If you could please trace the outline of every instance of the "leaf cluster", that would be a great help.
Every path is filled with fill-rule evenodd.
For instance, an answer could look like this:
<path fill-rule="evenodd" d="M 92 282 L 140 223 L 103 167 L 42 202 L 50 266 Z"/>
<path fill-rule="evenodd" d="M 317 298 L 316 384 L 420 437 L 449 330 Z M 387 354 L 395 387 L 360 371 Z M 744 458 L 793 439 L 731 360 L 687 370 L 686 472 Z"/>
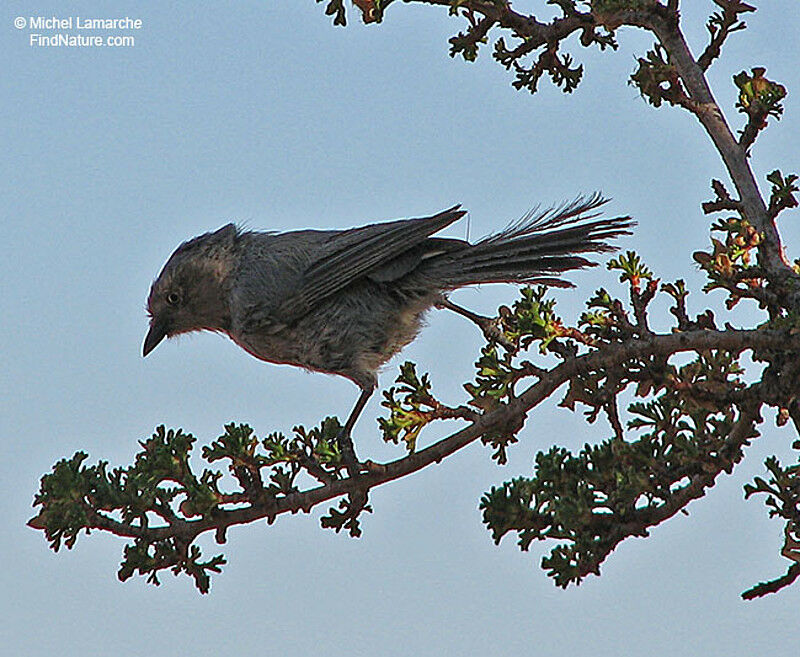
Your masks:
<path fill-rule="evenodd" d="M 389 410 L 389 417 L 378 420 L 385 441 L 397 444 L 401 439 L 409 452 L 415 452 L 417 438 L 423 427 L 433 420 L 439 404 L 431 394 L 431 385 L 428 374 L 417 375 L 415 363 L 405 362 L 401 367 L 400 373 L 396 380 L 396 385 L 383 392 L 384 400 L 381 405 Z"/>
<path fill-rule="evenodd" d="M 43 531 L 53 550 L 58 551 L 62 545 L 72 549 L 80 533 L 98 529 L 129 537 L 134 541 L 126 547 L 118 576 L 124 581 L 135 573 L 148 576 L 148 581 L 157 585 L 159 571 L 171 569 L 173 573 L 190 575 L 201 592 L 207 592 L 210 584 L 209 573 L 218 572 L 225 561 L 221 554 L 203 562 L 201 549 L 191 543 L 204 528 L 217 527 L 219 543 L 224 541 L 225 518 L 261 506 L 268 508 L 297 491 L 297 478 L 301 471 L 325 481 L 336 481 L 343 466 L 337 438 L 342 427 L 336 418 L 326 418 L 321 425 L 310 430 L 296 426 L 292 439 L 275 432 L 260 442 L 246 424 L 229 424 L 222 435 L 201 451 L 206 463 L 227 462 L 229 471 L 238 485 L 238 489 L 226 493 L 219 487 L 224 472 L 205 468 L 197 476 L 190 462 L 195 436 L 159 425 L 150 439 L 144 440 L 132 466 L 109 469 L 105 460 L 89 466 L 84 464 L 89 455 L 81 451 L 56 463 L 51 472 L 42 477 L 39 491 L 33 501 L 39 512 L 28 524 Z M 344 524 L 356 536 L 358 531 L 357 513 L 351 512 Z M 334 519 L 322 525 L 339 530 L 335 515 L 339 511 L 332 510 Z"/>
<path fill-rule="evenodd" d="M 632 536 L 646 536 L 649 528 L 680 510 L 690 498 L 699 497 L 720 472 L 730 472 L 755 432 L 731 439 L 737 413 L 731 404 L 719 404 L 719 396 L 743 386 L 737 361 L 725 352 L 711 352 L 682 367 L 669 366 L 661 377 L 660 394 L 649 402 L 631 403 L 628 428 L 644 432 L 637 440 L 627 441 L 618 436 L 595 445 L 587 445 L 576 455 L 557 445 L 536 455 L 533 477 L 518 477 L 486 493 L 480 503 L 484 521 L 497 543 L 509 532 L 516 532 L 520 549 L 527 551 L 534 540 L 559 541 L 541 564 L 559 587 L 579 582 L 589 573 L 599 574 L 600 564 L 622 539 Z M 578 399 L 572 384 L 570 406 L 576 401 L 594 404 L 591 398 Z M 650 394 L 651 390 L 640 390 L 640 394 Z"/>
<path fill-rule="evenodd" d="M 745 599 L 751 599 L 774 592 L 796 580 L 800 575 L 800 456 L 796 464 L 784 467 L 777 458 L 773 456 L 765 460 L 765 465 L 769 475 L 769 481 L 757 476 L 752 483 L 745 485 L 745 499 L 755 495 L 764 495 L 770 518 L 777 517 L 785 520 L 784 533 L 784 543 L 781 554 L 792 563 L 785 575 L 774 580 L 760 583 L 742 594 Z M 793 449 L 800 450 L 800 439 L 792 444 Z"/>
<path fill-rule="evenodd" d="M 638 89 L 641 95 L 648 103 L 657 108 L 665 102 L 671 105 L 685 105 L 689 102 L 677 69 L 672 61 L 669 52 L 658 43 L 643 56 L 637 59 L 638 67 L 634 73 L 630 76 L 629 83 Z"/>

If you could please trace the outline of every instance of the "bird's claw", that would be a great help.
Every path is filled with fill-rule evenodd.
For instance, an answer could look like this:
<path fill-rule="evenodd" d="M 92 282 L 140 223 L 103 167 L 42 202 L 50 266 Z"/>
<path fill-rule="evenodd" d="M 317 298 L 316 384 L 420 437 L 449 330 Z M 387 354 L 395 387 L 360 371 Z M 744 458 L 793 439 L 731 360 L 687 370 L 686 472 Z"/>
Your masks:
<path fill-rule="evenodd" d="M 356 456 L 350 432 L 343 428 L 337 433 L 336 442 L 342 456 L 342 461 L 351 477 L 359 471 L 361 465 Z"/>
<path fill-rule="evenodd" d="M 517 347 L 508 339 L 503 331 L 500 318 L 483 318 L 483 321 L 478 324 L 481 329 L 484 336 L 488 342 L 494 342 L 500 345 L 507 351 L 514 351 Z"/>

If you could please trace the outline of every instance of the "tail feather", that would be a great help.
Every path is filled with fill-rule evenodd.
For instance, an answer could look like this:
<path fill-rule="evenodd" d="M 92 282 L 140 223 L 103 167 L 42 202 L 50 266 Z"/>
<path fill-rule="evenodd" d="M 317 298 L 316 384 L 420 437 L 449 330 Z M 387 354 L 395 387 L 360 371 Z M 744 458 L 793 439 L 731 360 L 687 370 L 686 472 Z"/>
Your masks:
<path fill-rule="evenodd" d="M 608 203 L 609 199 L 604 199 L 598 191 L 587 197 L 579 197 L 572 201 L 563 203 L 561 205 L 543 209 L 539 206 L 534 207 L 519 219 L 511 223 L 504 229 L 498 233 L 487 237 L 479 241 L 477 245 L 522 238 L 531 235 L 558 228 L 565 224 L 594 219 L 600 216 L 600 212 L 592 212 Z M 580 217 L 589 211 L 594 213 L 582 217 Z"/>
<path fill-rule="evenodd" d="M 610 252 L 617 249 L 607 241 L 632 233 L 630 229 L 636 224 L 628 217 L 597 219 L 599 213 L 593 211 L 608 202 L 597 193 L 587 198 L 580 198 L 555 208 L 532 211 L 496 234 L 488 236 L 476 243 L 429 260 L 426 268 L 428 274 L 442 281 L 445 287 L 451 289 L 472 284 L 502 282 L 530 283 L 535 282 L 553 283 L 552 275 L 575 269 L 585 268 L 597 264 L 577 254 Z M 561 286 L 571 286 L 567 281 L 561 281 Z"/>
<path fill-rule="evenodd" d="M 620 223 L 621 219 L 609 219 L 540 234 L 528 235 L 522 238 L 513 237 L 489 243 L 479 242 L 470 249 L 459 252 L 460 257 L 474 261 L 492 259 L 498 256 L 507 257 L 515 253 L 524 254 L 528 256 L 573 253 L 614 251 L 616 247 L 607 244 L 605 240 L 612 239 L 621 234 L 626 234 Z"/>

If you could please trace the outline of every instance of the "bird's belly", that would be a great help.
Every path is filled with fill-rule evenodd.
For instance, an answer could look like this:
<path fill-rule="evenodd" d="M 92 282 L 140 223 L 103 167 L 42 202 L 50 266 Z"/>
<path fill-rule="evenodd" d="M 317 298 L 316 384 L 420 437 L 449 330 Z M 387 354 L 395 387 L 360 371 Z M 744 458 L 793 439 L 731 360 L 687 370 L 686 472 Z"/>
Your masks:
<path fill-rule="evenodd" d="M 356 294 L 341 296 L 304 317 L 291 326 L 274 327 L 270 330 L 255 330 L 231 332 L 230 336 L 236 343 L 255 357 L 269 362 L 295 365 L 306 369 L 345 376 L 362 386 L 374 384 L 378 369 L 415 338 L 422 325 L 424 313 L 436 299 L 428 296 L 411 300 L 405 299 L 400 304 L 396 298 Z"/>
<path fill-rule="evenodd" d="M 332 368 L 321 367 L 321 363 L 316 346 L 305 343 L 302 347 L 298 342 L 298 336 L 294 334 L 289 335 L 278 333 L 268 334 L 248 333 L 239 335 L 232 333 L 228 334 L 235 343 L 253 356 L 264 361 L 277 364 L 288 364 L 312 370 L 336 373 L 336 364 L 331 361 Z"/>

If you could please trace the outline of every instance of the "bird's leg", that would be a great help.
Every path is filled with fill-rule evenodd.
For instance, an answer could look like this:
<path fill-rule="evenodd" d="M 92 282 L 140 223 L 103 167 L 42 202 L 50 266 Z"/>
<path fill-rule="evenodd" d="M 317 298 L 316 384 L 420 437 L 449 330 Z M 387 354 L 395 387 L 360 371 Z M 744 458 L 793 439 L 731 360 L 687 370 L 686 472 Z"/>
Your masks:
<path fill-rule="evenodd" d="M 508 341 L 499 325 L 499 320 L 497 319 L 479 315 L 453 303 L 446 298 L 435 305 L 438 307 L 450 310 L 468 319 L 477 325 L 481 330 L 484 336 L 488 341 L 498 343 L 506 349 L 514 349 L 514 345 Z"/>
<path fill-rule="evenodd" d="M 344 462 L 351 477 L 359 473 L 359 462 L 355 453 L 354 447 L 351 436 L 352 430 L 358 418 L 375 389 L 374 383 L 372 386 L 363 388 L 343 427 L 336 438 L 342 453 Z"/>

